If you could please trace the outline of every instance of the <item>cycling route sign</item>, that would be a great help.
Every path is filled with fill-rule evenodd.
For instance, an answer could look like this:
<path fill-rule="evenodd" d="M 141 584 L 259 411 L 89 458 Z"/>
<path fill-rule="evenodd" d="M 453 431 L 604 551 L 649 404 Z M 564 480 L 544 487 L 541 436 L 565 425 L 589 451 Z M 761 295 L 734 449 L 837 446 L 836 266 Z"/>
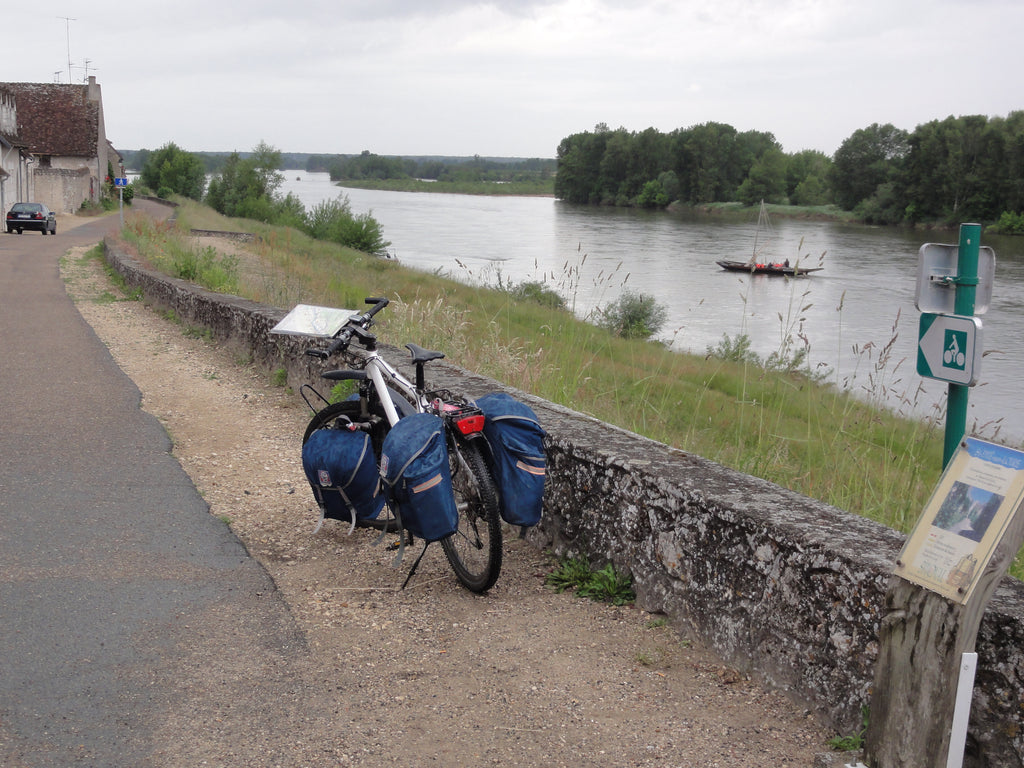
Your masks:
<path fill-rule="evenodd" d="M 960 385 L 973 386 L 978 379 L 983 348 L 981 319 L 975 317 L 930 313 L 922 313 L 920 318 L 917 369 L 918 375 Z"/>

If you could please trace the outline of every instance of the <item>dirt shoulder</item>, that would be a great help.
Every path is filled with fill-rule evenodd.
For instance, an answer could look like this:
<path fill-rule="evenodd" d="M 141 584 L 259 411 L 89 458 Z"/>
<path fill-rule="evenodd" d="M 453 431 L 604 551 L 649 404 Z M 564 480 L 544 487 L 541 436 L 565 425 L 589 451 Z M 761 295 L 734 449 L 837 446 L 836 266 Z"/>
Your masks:
<path fill-rule="evenodd" d="M 176 456 L 210 506 L 210 513 L 223 518 L 272 576 L 309 645 L 309 672 L 289 702 L 259 702 L 260 691 L 236 706 L 275 706 L 284 712 L 272 741 L 278 745 L 275 765 L 323 765 L 722 766 L 810 766 L 830 736 L 806 712 L 722 664 L 713 655 L 689 644 L 651 615 L 630 607 L 612 607 L 553 592 L 542 583 L 551 566 L 549 558 L 513 536 L 507 541 L 505 562 L 498 584 L 485 596 L 472 595 L 457 584 L 440 547 L 431 547 L 409 587 L 399 591 L 411 558 L 399 570 L 371 531 L 347 535 L 347 526 L 330 520 L 315 534 L 318 512 L 299 465 L 299 440 L 309 414 L 298 395 L 270 385 L 266 377 L 210 342 L 119 293 L 96 262 L 77 250 L 64 259 L 61 270 L 70 295 L 120 366 L 142 391 L 142 407 L 162 421 L 172 439 Z M 246 753 L 227 733 L 180 747 L 192 757 Z"/>

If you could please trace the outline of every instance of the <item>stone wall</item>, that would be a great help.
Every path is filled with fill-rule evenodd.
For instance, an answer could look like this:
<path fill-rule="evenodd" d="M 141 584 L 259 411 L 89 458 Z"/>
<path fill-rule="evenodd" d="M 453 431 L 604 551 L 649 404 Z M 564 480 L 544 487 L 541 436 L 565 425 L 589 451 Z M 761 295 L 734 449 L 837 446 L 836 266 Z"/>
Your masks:
<path fill-rule="evenodd" d="M 563 555 L 585 556 L 597 567 L 610 562 L 633 575 L 639 607 L 666 614 L 675 626 L 694 641 L 712 648 L 732 665 L 776 687 L 814 711 L 841 735 L 860 730 L 861 707 L 869 702 L 879 625 L 892 566 L 904 538 L 886 527 L 523 393 L 511 392 L 531 404 L 548 432 L 549 477 L 543 522 L 529 534 L 532 542 Z M 966 766 L 1024 766 L 1024 584 L 1007 579 L 998 590 L 983 621 L 978 640 L 979 662 Z M 183 282 L 145 271 L 119 246 L 107 241 L 108 259 L 129 285 L 141 287 L 149 301 L 174 310 L 185 323 L 210 328 L 215 337 L 270 369 L 287 368 L 291 386 L 317 382 L 319 365 L 303 355 L 304 339 L 267 335 L 285 311 L 207 292 Z M 504 387 L 442 361 L 430 369 L 430 382 L 475 397 Z M 395 364 L 404 364 L 405 351 L 388 348 L 381 350 Z"/>

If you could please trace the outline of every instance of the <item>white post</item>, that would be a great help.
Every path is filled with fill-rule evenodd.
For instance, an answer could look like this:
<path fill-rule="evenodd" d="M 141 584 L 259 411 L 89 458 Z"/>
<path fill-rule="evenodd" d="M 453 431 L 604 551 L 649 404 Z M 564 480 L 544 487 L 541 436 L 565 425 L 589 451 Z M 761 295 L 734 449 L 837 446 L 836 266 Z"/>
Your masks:
<path fill-rule="evenodd" d="M 959 679 L 956 696 L 946 768 L 962 768 L 968 727 L 970 710 L 977 664 L 977 653 L 968 652 L 962 654 Z"/>

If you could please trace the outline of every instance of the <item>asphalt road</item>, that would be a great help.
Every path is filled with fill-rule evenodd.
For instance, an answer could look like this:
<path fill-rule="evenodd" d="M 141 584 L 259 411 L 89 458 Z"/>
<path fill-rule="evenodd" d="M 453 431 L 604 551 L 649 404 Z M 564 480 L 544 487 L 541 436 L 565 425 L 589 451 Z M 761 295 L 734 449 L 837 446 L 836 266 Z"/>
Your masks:
<path fill-rule="evenodd" d="M 193 484 L 170 453 L 170 441 L 161 424 L 140 409 L 140 392 L 118 367 L 68 298 L 59 276 L 58 260 L 73 245 L 96 243 L 119 222 L 115 215 L 49 236 L 0 233 L 0 763 L 13 767 L 174 765 L 174 739 L 188 738 L 189 681 L 202 680 L 207 665 L 243 654 L 247 659 L 230 680 L 231 689 L 248 690 L 269 686 L 261 700 L 272 701 L 288 683 L 288 666 L 306 656 L 302 639 L 269 577 L 224 523 L 211 516 Z M 248 670 L 267 662 L 278 669 L 269 681 Z"/>

